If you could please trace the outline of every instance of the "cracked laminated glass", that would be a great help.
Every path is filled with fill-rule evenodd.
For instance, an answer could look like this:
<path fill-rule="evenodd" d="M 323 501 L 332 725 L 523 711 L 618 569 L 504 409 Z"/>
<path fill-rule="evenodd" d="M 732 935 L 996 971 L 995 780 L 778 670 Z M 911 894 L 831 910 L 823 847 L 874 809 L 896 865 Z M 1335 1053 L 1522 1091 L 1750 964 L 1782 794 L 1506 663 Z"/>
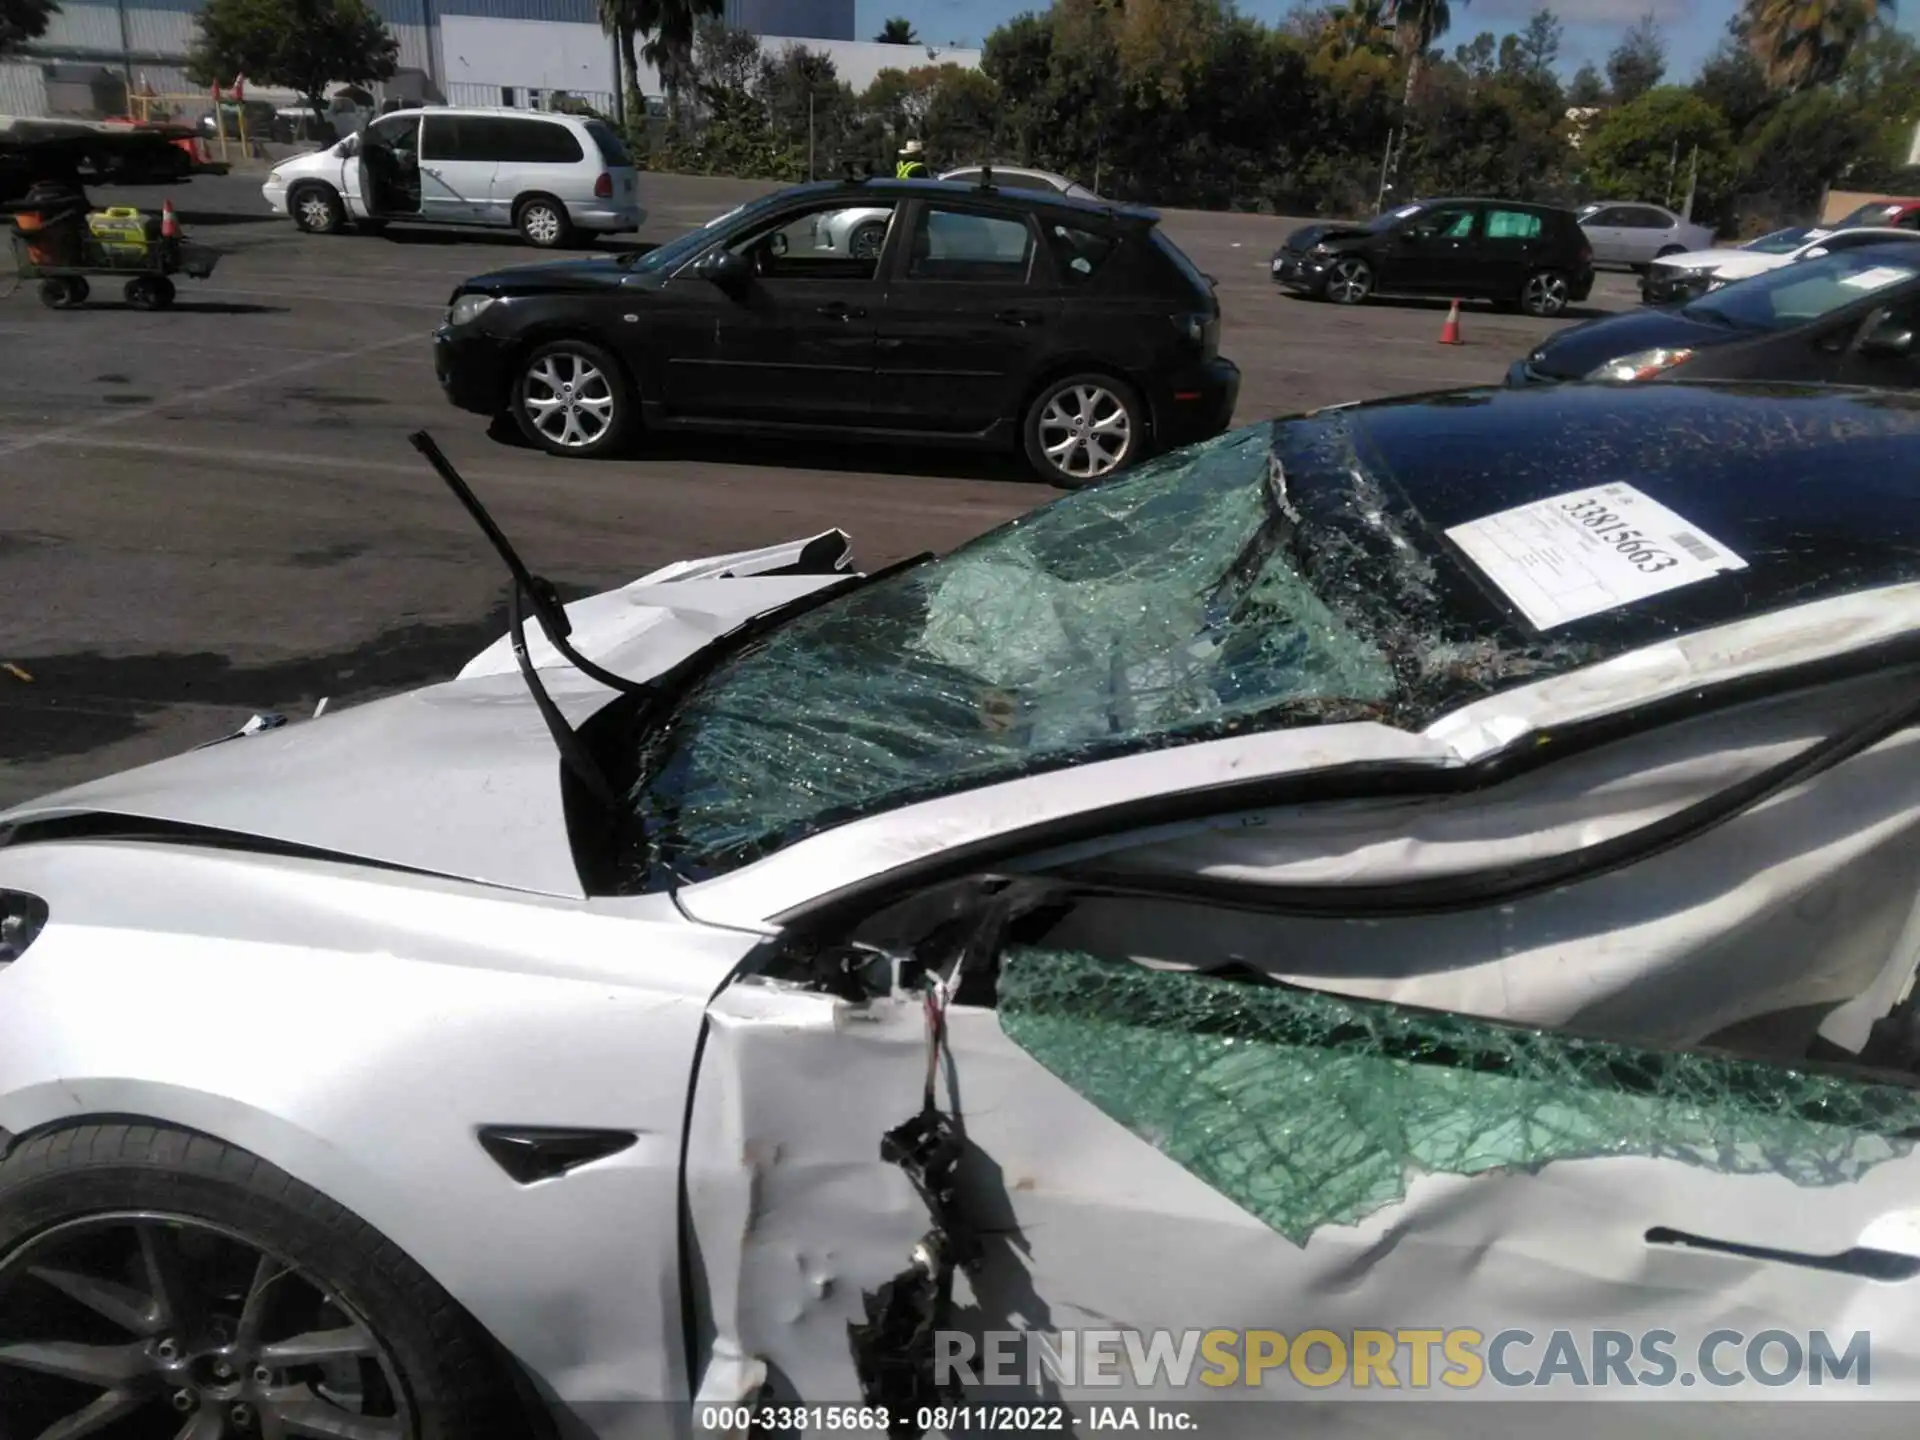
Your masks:
<path fill-rule="evenodd" d="M 631 800 L 649 835 L 644 868 L 690 877 L 731 867 L 801 834 L 878 809 L 1074 762 L 1316 716 L 1316 707 L 1385 703 L 1396 690 L 1385 655 L 1338 615 L 1302 577 L 1285 543 L 1295 527 L 1275 480 L 1269 423 L 1229 433 L 1041 509 L 943 558 L 890 577 L 789 623 L 698 686 L 651 744 Z"/>
<path fill-rule="evenodd" d="M 1456 706 L 1679 634 L 1835 593 L 1912 578 L 1920 538 L 1903 482 L 1920 408 L 1888 391 L 1763 397 L 1696 387 L 1649 387 L 1631 408 L 1580 386 L 1433 395 L 1259 423 L 1165 456 L 1036 510 L 944 556 L 861 584 L 750 639 L 717 645 L 708 669 L 638 720 L 614 766 L 626 785 L 632 826 L 620 862 L 622 883 L 648 889 L 726 872 L 818 830 L 901 805 L 1083 762 L 1267 729 L 1364 720 L 1418 730 Z M 1451 548 L 1445 530 L 1534 499 L 1625 479 L 1763 563 L 1540 634 Z"/>
<path fill-rule="evenodd" d="M 1663 1052 L 1293 988 L 1151 969 L 1071 951 L 1016 947 L 1005 953 L 997 990 L 999 1019 L 1007 1036 L 1094 1105 L 1273 1229 L 1301 1245 L 1321 1226 L 1353 1224 L 1401 1200 L 1419 1174 L 1473 1175 L 1604 1156 L 1652 1156 L 1729 1174 L 1778 1174 L 1806 1188 L 1848 1183 L 1879 1163 L 1910 1153 L 1920 1133 L 1920 1093 L 1905 1086 L 1769 1065 L 1722 1054 Z"/>

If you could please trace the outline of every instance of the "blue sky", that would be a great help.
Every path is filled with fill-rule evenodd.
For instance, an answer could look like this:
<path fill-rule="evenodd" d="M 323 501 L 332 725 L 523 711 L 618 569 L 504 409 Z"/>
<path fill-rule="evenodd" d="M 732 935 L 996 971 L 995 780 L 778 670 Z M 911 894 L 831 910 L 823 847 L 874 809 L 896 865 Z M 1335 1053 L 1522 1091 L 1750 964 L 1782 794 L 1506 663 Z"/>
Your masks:
<path fill-rule="evenodd" d="M 1651 11 L 1659 19 L 1668 42 L 1670 78 L 1685 80 L 1718 44 L 1738 0 L 1562 0 L 1549 6 L 1565 24 L 1564 68 L 1569 75 L 1585 59 L 1599 65 L 1634 19 Z M 872 38 L 889 15 L 905 15 L 926 43 L 976 45 L 1003 21 L 1025 10 L 1047 7 L 1017 0 L 858 0 L 859 38 Z M 1453 26 L 1442 43 L 1448 51 L 1484 29 L 1501 35 L 1522 27 L 1541 0 L 1452 0 Z M 1290 0 L 1241 0 L 1240 10 L 1265 20 L 1276 21 L 1294 7 Z M 1913 31 L 1920 20 L 1920 0 L 1905 0 L 1901 27 Z"/>

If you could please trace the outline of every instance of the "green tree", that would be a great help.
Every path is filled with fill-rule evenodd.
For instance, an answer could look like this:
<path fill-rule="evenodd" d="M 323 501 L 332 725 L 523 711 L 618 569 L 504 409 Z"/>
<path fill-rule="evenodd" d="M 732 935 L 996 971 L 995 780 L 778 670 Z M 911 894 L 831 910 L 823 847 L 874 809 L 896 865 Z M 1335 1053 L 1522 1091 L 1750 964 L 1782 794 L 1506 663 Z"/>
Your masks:
<path fill-rule="evenodd" d="M 881 32 L 874 37 L 876 43 L 899 45 L 915 45 L 920 43 L 914 28 L 908 20 L 902 17 L 891 17 L 884 22 Z"/>
<path fill-rule="evenodd" d="M 1543 8 L 1532 13 L 1526 25 L 1517 35 L 1510 37 L 1515 43 L 1516 68 L 1528 76 L 1553 73 L 1556 69 L 1564 41 L 1564 26 L 1552 10 Z"/>
<path fill-rule="evenodd" d="M 1410 108 L 1421 71 L 1433 46 L 1450 28 L 1452 16 L 1448 0 L 1386 0 L 1382 7 L 1383 17 L 1393 28 L 1407 66 L 1402 105 Z"/>
<path fill-rule="evenodd" d="M 1660 86 L 1608 112 L 1597 121 L 1584 144 L 1587 183 L 1598 197 L 1660 202 L 1670 197 L 1677 204 L 1685 193 L 1690 159 L 1697 145 L 1699 158 L 1698 201 L 1709 209 L 1726 203 L 1734 172 L 1733 141 L 1723 116 L 1686 87 Z"/>
<path fill-rule="evenodd" d="M 1605 66 L 1612 100 L 1617 105 L 1630 104 L 1656 87 L 1665 75 L 1667 63 L 1666 45 L 1657 17 L 1649 11 L 1633 24 L 1607 58 Z"/>
<path fill-rule="evenodd" d="M 1895 0 L 1746 0 L 1741 14 L 1753 52 L 1763 65 L 1770 83 L 1784 89 L 1799 90 L 1829 82 L 1841 74 L 1848 57 L 1884 19 L 1893 16 Z"/>
<path fill-rule="evenodd" d="M 187 63 L 188 77 L 199 85 L 228 84 L 240 75 L 257 84 L 294 90 L 319 114 L 327 85 L 338 82 L 362 85 L 391 78 L 397 66 L 398 43 L 381 18 L 362 0 L 209 0 L 197 17 L 197 35 Z"/>
<path fill-rule="evenodd" d="M 1581 65 L 1572 78 L 1567 93 L 1568 105 L 1587 109 L 1601 105 L 1606 101 L 1606 85 L 1598 69 L 1590 61 Z"/>
<path fill-rule="evenodd" d="M 1830 88 L 1802 90 L 1786 98 L 1757 128 L 1742 148 L 1742 188 L 1750 194 L 1763 195 L 1787 212 L 1812 212 L 1825 188 L 1862 161 L 1871 149 L 1876 118 Z"/>
<path fill-rule="evenodd" d="M 1016 17 L 987 36 L 981 62 L 982 71 L 994 82 L 1001 99 L 1001 133 L 1011 144 L 1013 153 L 1022 163 L 1036 163 L 1048 144 L 1057 121 L 1053 82 L 1053 28 L 1051 18 L 1028 13 Z M 875 89 L 888 71 L 874 81 Z"/>
<path fill-rule="evenodd" d="M 998 92 L 991 79 L 978 70 L 950 64 L 936 68 L 928 93 L 922 132 L 929 154 L 936 159 L 938 169 L 991 159 L 997 128 Z"/>
<path fill-rule="evenodd" d="M 43 35 L 60 7 L 54 0 L 0 0 L 0 59 L 4 59 Z"/>
<path fill-rule="evenodd" d="M 1702 65 L 1692 87 L 1696 94 L 1723 113 L 1735 137 L 1744 137 L 1777 103 L 1779 96 L 1769 84 L 1762 66 L 1751 50 L 1742 16 L 1737 14 L 1729 21 L 1727 37 Z"/>

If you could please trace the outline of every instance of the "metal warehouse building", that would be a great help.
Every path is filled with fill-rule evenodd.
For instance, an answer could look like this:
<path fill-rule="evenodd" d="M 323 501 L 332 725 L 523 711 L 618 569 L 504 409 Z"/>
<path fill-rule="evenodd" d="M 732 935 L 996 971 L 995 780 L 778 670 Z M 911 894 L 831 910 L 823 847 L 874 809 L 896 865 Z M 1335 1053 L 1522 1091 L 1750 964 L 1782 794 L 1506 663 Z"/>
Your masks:
<path fill-rule="evenodd" d="M 556 91 L 609 107 L 616 86 L 614 45 L 599 24 L 595 0 L 372 0 L 400 42 L 401 94 L 455 103 L 536 107 Z M 13 63 L 0 64 L 0 115 L 99 114 L 118 105 L 109 99 L 120 85 L 164 95 L 195 92 L 183 70 L 201 0 L 67 0 L 46 34 Z M 757 33 L 771 50 L 794 42 L 832 55 L 843 80 L 863 89 L 882 68 L 951 63 L 977 67 L 976 49 L 890 46 L 855 40 L 855 0 L 727 0 L 727 21 Z M 643 73 L 642 89 L 657 94 L 657 78 Z"/>

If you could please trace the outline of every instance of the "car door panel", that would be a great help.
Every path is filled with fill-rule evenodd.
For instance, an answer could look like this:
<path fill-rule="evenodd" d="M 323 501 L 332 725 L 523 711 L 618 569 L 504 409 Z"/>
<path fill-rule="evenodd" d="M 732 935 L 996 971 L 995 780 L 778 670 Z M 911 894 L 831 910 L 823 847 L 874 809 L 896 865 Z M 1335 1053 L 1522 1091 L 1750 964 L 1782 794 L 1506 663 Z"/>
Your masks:
<path fill-rule="evenodd" d="M 985 1358 L 992 1332 L 1172 1331 L 1171 1342 L 1206 1332 L 1467 1330 L 1460 1354 L 1481 1356 L 1478 1386 L 1430 1385 L 1419 1399 L 1512 1395 L 1486 1379 L 1486 1346 L 1499 1331 L 1529 1332 L 1505 1353 L 1509 1370 L 1539 1364 L 1549 1334 L 1668 1331 L 1682 1372 L 1714 1329 L 1827 1331 L 1838 1354 L 1856 1331 L 1871 1331 L 1874 1394 L 1907 1393 L 1920 1375 L 1902 1324 L 1911 1288 L 1804 1263 L 1886 1237 L 1912 1209 L 1920 1159 L 1882 1137 L 1920 1107 L 1911 1091 L 1886 1096 L 1738 1061 L 1674 1062 L 1654 1085 L 1635 1088 L 1633 1056 L 1481 1023 L 1036 949 L 1008 951 L 996 1007 L 949 1005 L 936 1101 L 965 1131 L 955 1213 L 981 1248 L 977 1265 L 958 1276 L 949 1327 Z M 751 982 L 731 987 L 712 1005 L 688 1151 L 689 1211 L 710 1294 L 716 1376 L 773 1376 L 775 1399 L 858 1402 L 862 1377 L 848 1329 L 870 1319 L 869 1299 L 903 1276 L 933 1222 L 905 1173 L 880 1158 L 881 1136 L 921 1111 L 931 1029 L 923 996 L 903 992 L 863 1002 Z M 1117 1387 L 1028 1370 L 1018 1354 L 1014 1381 L 969 1399 L 1060 1399 L 1078 1406 L 1142 1399 L 1312 1398 L 1285 1364 L 1273 1364 L 1255 1390 L 1121 1370 Z M 1332 1407 L 1316 1434 L 1377 1435 L 1363 1407 Z M 1746 1436 L 1748 1416 L 1691 1421 L 1688 1434 Z M 1801 1103 L 1855 1119 L 1814 1134 L 1790 1107 Z M 1399 1387 L 1412 1386 L 1413 1341 L 1388 1346 Z"/>
<path fill-rule="evenodd" d="M 1448 206 L 1423 212 L 1400 225 L 1382 248 L 1380 288 L 1423 294 L 1480 293 L 1485 284 L 1479 252 L 1477 212 L 1474 206 Z"/>
<path fill-rule="evenodd" d="M 474 120 L 463 116 L 430 114 L 423 119 L 421 135 L 421 219 L 443 223 L 472 224 L 485 222 L 488 211 L 496 166 L 493 161 L 476 157 Z"/>
<path fill-rule="evenodd" d="M 685 270 L 668 283 L 668 294 L 685 298 L 700 326 L 682 325 L 651 364 L 662 373 L 659 400 L 671 415 L 693 421 L 741 420 L 787 424 L 862 425 L 873 415 L 876 317 L 886 290 L 879 277 L 883 256 L 849 257 L 832 222 L 845 208 L 815 208 L 774 217 L 755 234 L 733 243 L 755 272 L 735 285 L 715 285 Z M 648 327 L 639 327 L 634 344 L 653 347 Z"/>
<path fill-rule="evenodd" d="M 1015 413 L 1025 384 L 1057 338 L 1064 311 L 1030 222 L 1021 214 L 957 206 L 921 206 L 908 220 L 912 233 L 880 309 L 876 337 L 875 424 L 906 429 L 976 433 Z M 915 254 L 923 239 L 934 254 Z M 1024 230 L 1024 254 L 1017 250 Z"/>
<path fill-rule="evenodd" d="M 1595 262 L 1605 264 L 1620 264 L 1626 260 L 1626 232 L 1621 222 L 1623 218 L 1622 208 L 1617 206 L 1599 210 L 1581 226 L 1593 251 Z"/>
<path fill-rule="evenodd" d="M 664 402 L 675 414 L 691 418 L 737 418 L 805 424 L 859 424 L 871 414 L 874 365 L 876 287 L 870 284 L 803 281 L 752 285 L 738 295 L 725 295 L 704 314 L 711 323 L 668 356 Z"/>
<path fill-rule="evenodd" d="M 1859 323 L 1856 331 L 1845 339 L 1844 350 L 1834 366 L 1838 383 L 1906 390 L 1920 389 L 1920 350 L 1911 346 L 1903 353 L 1876 353 L 1866 343 L 1870 335 L 1882 330 L 1920 332 L 1920 298 L 1908 298 L 1889 306 L 1877 307 Z"/>

